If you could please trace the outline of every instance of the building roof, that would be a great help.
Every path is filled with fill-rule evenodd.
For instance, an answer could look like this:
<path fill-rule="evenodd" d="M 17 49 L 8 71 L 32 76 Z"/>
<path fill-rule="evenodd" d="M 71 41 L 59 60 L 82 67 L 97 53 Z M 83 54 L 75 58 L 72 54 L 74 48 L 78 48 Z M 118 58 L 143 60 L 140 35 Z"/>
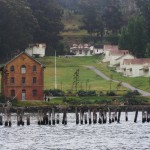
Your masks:
<path fill-rule="evenodd" d="M 150 58 L 136 58 L 134 59 L 125 59 L 123 63 L 124 64 L 128 64 L 126 65 L 133 64 L 138 64 L 142 65 L 148 63 L 149 65 L 150 61 Z"/>
<path fill-rule="evenodd" d="M 2 70 L 2 68 L 3 68 L 13 61 L 14 60 L 23 54 L 27 55 L 27 56 L 39 64 L 43 67 L 45 68 L 45 66 L 37 60 L 25 52 L 24 51 L 22 52 L 21 53 L 17 55 L 9 61 L 2 66 L 1 66 L 0 70 Z"/>
<path fill-rule="evenodd" d="M 127 56 L 132 56 L 134 59 L 134 56 L 128 53 L 128 54 L 123 55 L 115 59 L 116 60 L 118 60 Z"/>
<path fill-rule="evenodd" d="M 120 56 L 124 55 L 129 54 L 129 51 L 127 50 L 113 50 L 109 52 L 112 54 L 110 55 L 122 55 Z"/>
<path fill-rule="evenodd" d="M 108 51 L 115 50 L 119 50 L 118 45 L 105 45 L 104 44 L 103 49 Z"/>

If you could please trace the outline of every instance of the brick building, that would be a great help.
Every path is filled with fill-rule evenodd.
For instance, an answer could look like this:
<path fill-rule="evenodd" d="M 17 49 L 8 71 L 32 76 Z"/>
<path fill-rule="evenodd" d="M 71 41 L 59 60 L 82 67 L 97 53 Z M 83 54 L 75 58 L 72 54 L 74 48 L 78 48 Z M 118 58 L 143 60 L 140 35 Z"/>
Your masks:
<path fill-rule="evenodd" d="M 28 100 L 43 100 L 44 98 L 44 66 L 39 62 L 24 52 L 22 52 L 14 58 L 8 62 L 3 66 L 0 68 L 2 77 L 1 80 L 1 84 L 2 94 L 6 96 L 7 97 L 11 97 L 11 99 L 17 98 L 19 100 L 23 100 L 21 101 Z"/>

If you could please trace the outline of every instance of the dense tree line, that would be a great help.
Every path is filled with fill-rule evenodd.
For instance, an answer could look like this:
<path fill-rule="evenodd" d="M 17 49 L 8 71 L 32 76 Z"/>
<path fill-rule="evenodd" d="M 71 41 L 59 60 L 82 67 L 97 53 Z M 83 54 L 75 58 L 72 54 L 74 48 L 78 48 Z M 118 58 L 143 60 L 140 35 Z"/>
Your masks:
<path fill-rule="evenodd" d="M 47 43 L 47 51 L 46 51 L 48 55 L 54 55 L 54 50 L 58 50 L 58 54 L 64 54 L 64 49 L 63 44 L 60 42 L 62 38 L 59 33 L 63 30 L 63 25 L 61 21 L 63 15 L 63 11 L 62 7 L 70 10 L 76 13 L 80 13 L 83 17 L 83 24 L 82 28 L 88 31 L 90 36 L 95 38 L 102 43 L 119 44 L 121 49 L 129 49 L 132 53 L 138 57 L 150 57 L 150 15 L 150 0 L 126 0 L 126 4 L 123 0 L 0 0 L 0 55 L 0 59 L 9 58 L 16 53 L 18 49 L 23 50 L 27 47 L 29 43 L 42 42 Z M 132 9 L 128 6 L 132 4 Z"/>
<path fill-rule="evenodd" d="M 61 47 L 60 41 L 61 37 L 60 38 L 59 33 L 63 28 L 63 24 L 61 23 L 62 11 L 59 6 L 57 0 L 42 0 L 44 1 L 38 0 L 0 0 L 0 53 L 0 57 L 1 59 L 6 58 L 11 56 L 9 55 L 14 55 L 17 49 L 23 50 L 27 47 L 29 43 L 38 42 L 43 42 L 47 44 L 47 52 L 48 54 L 52 54 L 54 49 L 58 49 L 58 47 Z"/>
<path fill-rule="evenodd" d="M 150 0 L 135 0 L 138 10 L 138 15 L 131 18 L 130 19 L 127 25 L 128 26 L 123 27 L 121 32 L 120 37 L 119 44 L 122 49 L 129 49 L 131 53 L 135 55 L 137 57 L 150 57 L 150 20 L 150 15 L 149 17 L 150 9 Z"/>

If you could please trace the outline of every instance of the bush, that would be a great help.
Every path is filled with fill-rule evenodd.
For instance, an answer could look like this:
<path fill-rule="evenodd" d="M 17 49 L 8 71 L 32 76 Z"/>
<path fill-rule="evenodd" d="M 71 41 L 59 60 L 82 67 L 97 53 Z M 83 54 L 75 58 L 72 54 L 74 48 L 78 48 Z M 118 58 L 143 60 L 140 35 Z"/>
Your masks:
<path fill-rule="evenodd" d="M 77 92 L 78 96 L 96 96 L 96 92 L 97 91 L 93 90 L 88 91 L 80 90 Z"/>
<path fill-rule="evenodd" d="M 146 103 L 147 102 L 149 101 L 145 98 L 140 96 L 139 97 L 139 92 L 137 91 L 130 91 L 126 93 L 120 100 L 121 101 L 125 103 L 125 104 L 134 105 L 141 105 Z"/>
<path fill-rule="evenodd" d="M 5 97 L 6 96 L 2 95 L 0 97 L 0 103 L 5 103 L 6 101 L 5 102 Z"/>
<path fill-rule="evenodd" d="M 116 96 L 116 93 L 113 91 L 109 91 L 111 92 L 107 91 L 106 95 L 109 96 Z"/>
<path fill-rule="evenodd" d="M 95 103 L 98 104 L 110 104 L 111 102 L 111 100 L 106 98 L 101 99 L 95 100 Z"/>
<path fill-rule="evenodd" d="M 86 104 L 92 104 L 92 102 L 85 99 L 75 98 L 65 98 L 64 97 L 63 102 L 65 102 L 69 104 L 75 105 Z"/>
<path fill-rule="evenodd" d="M 64 96 L 65 94 L 62 90 L 58 89 L 52 89 L 48 90 L 45 90 L 44 93 L 46 96 Z"/>

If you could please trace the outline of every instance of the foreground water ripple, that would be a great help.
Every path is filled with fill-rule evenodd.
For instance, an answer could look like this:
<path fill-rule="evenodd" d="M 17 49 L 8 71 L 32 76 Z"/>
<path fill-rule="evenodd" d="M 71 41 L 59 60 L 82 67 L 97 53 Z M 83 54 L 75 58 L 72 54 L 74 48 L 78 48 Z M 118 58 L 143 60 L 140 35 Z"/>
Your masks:
<path fill-rule="evenodd" d="M 78 125 L 75 124 L 75 114 L 68 113 L 68 124 L 65 126 L 61 124 L 53 126 L 37 126 L 37 117 L 31 117 L 31 126 L 17 126 L 16 119 L 15 115 L 12 119 L 13 120 L 11 128 L 7 128 L 3 126 L 0 127 L 0 150 L 56 150 L 54 149 L 63 150 L 69 149 L 92 150 L 146 150 L 150 150 L 150 123 L 146 123 L 142 124 L 141 121 L 141 113 L 139 113 L 137 124 L 133 122 L 135 113 L 131 112 L 129 114 L 129 121 L 127 122 L 123 121 L 125 120 L 124 113 L 121 114 L 121 123 L 106 124 Z"/>

